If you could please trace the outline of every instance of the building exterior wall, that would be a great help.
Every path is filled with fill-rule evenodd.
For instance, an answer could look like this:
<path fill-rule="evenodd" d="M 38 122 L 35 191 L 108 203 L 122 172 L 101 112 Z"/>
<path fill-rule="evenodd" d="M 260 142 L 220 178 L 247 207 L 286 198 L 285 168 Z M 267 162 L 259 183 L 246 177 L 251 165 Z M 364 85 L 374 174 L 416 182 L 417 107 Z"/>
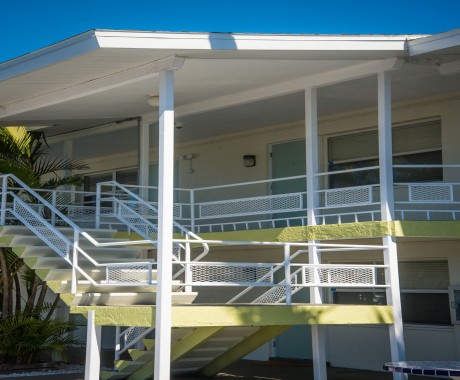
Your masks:
<path fill-rule="evenodd" d="M 189 161 L 179 160 L 179 182 L 176 187 L 191 188 L 259 180 L 270 178 L 270 144 L 305 138 L 303 122 L 293 124 L 249 131 L 241 134 L 181 144 L 176 147 L 175 157 L 193 153 L 193 173 L 189 172 Z M 329 326 L 328 331 L 328 359 L 333 366 L 337 366 L 378 370 L 382 367 L 383 362 L 390 359 L 388 329 L 382 326 Z M 443 164 L 460 164 L 458 145 L 460 138 L 460 94 L 455 95 L 429 99 L 420 99 L 402 104 L 398 104 L 393 107 L 393 124 L 412 123 L 434 119 L 441 119 Z M 405 324 L 405 331 L 407 358 L 411 360 L 460 360 L 460 329 L 456 326 L 418 325 Z M 460 259 L 458 255 L 460 248 L 460 241 L 456 240 L 398 239 L 398 258 L 403 261 L 448 259 L 450 281 L 450 285 L 460 285 Z M 327 170 L 327 137 L 337 134 L 376 128 L 377 116 L 375 108 L 352 113 L 320 118 L 319 124 L 319 134 L 321 162 L 321 170 Z M 100 172 L 121 168 L 137 166 L 137 152 L 121 155 L 105 156 L 87 161 L 91 168 L 88 173 Z M 298 358 L 310 359 L 311 351 L 303 346 L 310 343 L 299 339 L 285 352 L 281 349 L 276 349 L 276 355 L 280 357 L 292 356 L 292 348 L 296 347 L 299 354 Z M 356 262 L 363 260 L 363 255 L 340 257 L 332 255 L 324 255 L 325 262 L 344 261 L 348 260 Z M 239 261 L 246 256 L 246 252 L 232 250 L 221 254 L 230 261 Z M 248 168 L 243 166 L 243 157 L 246 153 L 256 155 L 258 164 L 254 167 Z M 460 170 L 447 170 L 444 175 L 445 180 L 459 180 Z M 366 255 L 365 260 L 381 260 L 381 256 Z M 258 357 L 272 354 L 272 350 L 266 347 Z M 157 151 L 151 150 L 151 162 L 155 162 Z M 92 138 L 103 138 L 103 134 Z"/>

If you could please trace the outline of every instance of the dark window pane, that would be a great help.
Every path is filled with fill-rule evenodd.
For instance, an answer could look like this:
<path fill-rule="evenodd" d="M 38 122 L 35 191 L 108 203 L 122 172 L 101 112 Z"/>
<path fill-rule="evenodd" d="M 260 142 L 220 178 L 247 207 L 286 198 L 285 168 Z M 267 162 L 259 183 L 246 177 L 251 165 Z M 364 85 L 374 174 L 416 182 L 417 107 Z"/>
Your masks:
<path fill-rule="evenodd" d="M 386 305 L 386 296 L 384 292 L 339 292 L 333 292 L 333 303 L 336 304 L 366 305 Z"/>
<path fill-rule="evenodd" d="M 449 298 L 447 293 L 401 293 L 403 323 L 446 325 L 451 324 L 449 305 Z M 333 293 L 333 304 L 369 305 L 386 305 L 386 297 L 385 292 L 362 292 L 358 291 L 354 292 L 343 292 L 337 291 Z"/>
<path fill-rule="evenodd" d="M 335 188 L 350 187 L 364 185 L 371 185 L 379 183 L 379 171 L 376 169 L 347 173 L 333 174 L 329 176 L 329 188 Z M 430 182 L 443 180 L 443 168 L 395 168 L 393 174 L 394 178 L 394 182 Z M 435 151 L 397 156 L 393 157 L 393 161 L 394 165 L 433 165 L 442 164 L 442 151 Z M 379 165 L 378 159 L 371 159 L 344 163 L 336 163 L 330 162 L 328 166 L 328 171 L 330 172 L 375 166 Z"/>
<path fill-rule="evenodd" d="M 407 323 L 434 324 L 450 324 L 451 322 L 450 318 L 449 301 L 448 293 L 402 293 L 401 297 L 403 321 Z"/>

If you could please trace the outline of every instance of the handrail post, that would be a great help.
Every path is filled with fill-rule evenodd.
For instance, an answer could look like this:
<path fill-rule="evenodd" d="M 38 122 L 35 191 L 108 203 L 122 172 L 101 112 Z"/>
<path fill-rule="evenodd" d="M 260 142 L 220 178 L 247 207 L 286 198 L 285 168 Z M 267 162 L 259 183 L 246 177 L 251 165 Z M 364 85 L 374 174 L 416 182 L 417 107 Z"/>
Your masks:
<path fill-rule="evenodd" d="M 2 180 L 2 191 L 1 208 L 0 225 L 4 226 L 6 222 L 6 215 L 7 197 L 7 193 L 8 177 L 3 175 Z"/>
<path fill-rule="evenodd" d="M 75 228 L 74 230 L 73 248 L 72 267 L 71 292 L 72 294 L 76 294 L 77 292 L 77 276 L 78 256 L 79 234 L 79 233 Z"/>
<path fill-rule="evenodd" d="M 53 190 L 52 193 L 52 204 L 53 208 L 51 210 L 51 225 L 55 226 L 56 220 L 56 215 L 54 211 L 55 207 L 56 209 L 56 204 L 57 194 L 56 196 L 57 191 L 55 190 Z"/>
<path fill-rule="evenodd" d="M 185 247 L 185 262 L 186 260 L 185 269 L 185 282 L 186 284 L 190 284 L 192 280 L 192 275 L 190 263 L 191 261 L 191 254 L 190 241 L 189 243 L 190 237 L 188 232 L 186 236 L 187 241 Z M 191 292 L 192 290 L 192 286 L 190 285 L 186 285 L 185 287 L 185 291 L 187 292 Z"/>
<path fill-rule="evenodd" d="M 147 280 L 149 285 L 151 285 L 153 282 L 152 269 L 152 265 L 150 262 L 148 265 L 148 273 Z"/>
<path fill-rule="evenodd" d="M 284 267 L 285 271 L 286 293 L 286 303 L 287 305 L 291 305 L 292 301 L 292 294 L 291 281 L 290 260 L 290 245 L 285 243 L 284 248 Z"/>
<path fill-rule="evenodd" d="M 96 207 L 95 224 L 95 228 L 99 229 L 100 227 L 100 221 L 101 207 L 100 202 L 101 204 L 101 183 L 98 183 L 96 187 Z"/>
<path fill-rule="evenodd" d="M 195 232 L 195 191 L 196 190 L 192 189 L 190 191 L 190 212 L 191 224 L 190 228 L 192 232 Z"/>
<path fill-rule="evenodd" d="M 114 360 L 116 361 L 120 359 L 120 352 L 121 348 L 120 339 L 120 326 L 116 326 L 115 333 L 115 345 Z"/>

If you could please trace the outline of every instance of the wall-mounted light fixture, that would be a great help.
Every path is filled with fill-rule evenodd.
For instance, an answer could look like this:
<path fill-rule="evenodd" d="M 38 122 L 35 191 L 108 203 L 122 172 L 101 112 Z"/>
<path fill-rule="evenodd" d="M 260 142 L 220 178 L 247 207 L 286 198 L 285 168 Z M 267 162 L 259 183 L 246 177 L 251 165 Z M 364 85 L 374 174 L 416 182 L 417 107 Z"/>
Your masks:
<path fill-rule="evenodd" d="M 195 171 L 193 167 L 193 163 L 192 161 L 196 156 L 192 153 L 188 153 L 190 154 L 184 154 L 179 157 L 180 161 L 181 160 L 189 161 L 189 167 L 188 172 L 189 174 L 193 174 Z"/>
<path fill-rule="evenodd" d="M 244 155 L 243 158 L 243 162 L 245 167 L 252 167 L 256 166 L 256 156 L 254 155 Z"/>

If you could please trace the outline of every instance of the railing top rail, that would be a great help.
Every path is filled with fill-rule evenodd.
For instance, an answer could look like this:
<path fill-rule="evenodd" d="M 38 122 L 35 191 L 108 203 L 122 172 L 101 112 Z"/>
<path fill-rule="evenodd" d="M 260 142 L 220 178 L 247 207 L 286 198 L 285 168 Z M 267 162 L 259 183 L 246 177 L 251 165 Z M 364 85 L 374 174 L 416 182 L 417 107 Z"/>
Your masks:
<path fill-rule="evenodd" d="M 379 184 L 371 184 L 369 185 L 364 185 L 352 186 L 335 188 L 325 189 L 321 189 L 315 191 L 317 192 L 329 192 L 347 190 L 359 189 L 368 188 L 378 187 L 381 185 Z"/>
<path fill-rule="evenodd" d="M 22 181 L 15 176 L 11 174 L 7 174 L 5 175 L 0 175 L 0 178 L 8 177 L 12 178 L 15 182 L 19 183 L 22 187 L 30 193 L 42 203 L 52 210 L 56 215 L 64 221 L 71 227 L 80 233 L 84 232 L 83 231 L 83 230 L 67 217 L 42 197 L 34 190 L 27 185 Z"/>
<path fill-rule="evenodd" d="M 105 181 L 107 182 L 102 182 L 98 183 L 98 187 L 100 188 L 103 186 L 114 186 L 120 188 L 131 196 L 136 200 L 138 201 L 155 212 L 158 213 L 158 209 L 154 207 L 154 206 L 147 202 L 138 195 L 131 191 L 126 187 L 122 185 L 115 181 Z M 183 227 L 182 225 L 175 221 L 173 221 L 173 225 L 186 234 L 192 237 L 196 240 L 202 241 L 202 239 L 197 235 Z"/>
<path fill-rule="evenodd" d="M 323 176 L 339 174 L 346 173 L 371 170 L 378 169 L 380 169 L 379 168 L 378 164 L 377 166 L 372 166 L 360 168 L 351 169 L 347 169 L 334 171 L 323 172 L 317 173 L 314 175 L 319 176 Z"/>
<path fill-rule="evenodd" d="M 298 176 L 286 177 L 261 180 L 245 182 L 241 182 L 233 184 L 217 185 L 213 186 L 209 186 L 191 189 L 189 190 L 199 191 L 206 190 L 210 190 L 222 188 L 234 187 L 250 185 L 258 184 L 275 182 L 289 180 L 299 179 L 306 178 L 306 175 L 300 175 Z"/>
<path fill-rule="evenodd" d="M 460 164 L 418 164 L 420 165 L 412 164 L 396 164 L 398 165 L 393 165 L 394 168 L 460 168 Z"/>
<path fill-rule="evenodd" d="M 219 245 L 244 245 L 267 246 L 281 246 L 304 247 L 316 247 L 339 248 L 337 249 L 343 248 L 348 249 L 353 248 L 359 250 L 380 250 L 388 247 L 384 245 L 363 245 L 343 244 L 321 243 L 307 243 L 285 242 L 273 242 L 251 241 L 208 240 L 202 240 L 198 243 L 203 243 Z M 173 242 L 178 243 L 194 243 L 189 240 L 185 239 L 173 239 Z"/>

